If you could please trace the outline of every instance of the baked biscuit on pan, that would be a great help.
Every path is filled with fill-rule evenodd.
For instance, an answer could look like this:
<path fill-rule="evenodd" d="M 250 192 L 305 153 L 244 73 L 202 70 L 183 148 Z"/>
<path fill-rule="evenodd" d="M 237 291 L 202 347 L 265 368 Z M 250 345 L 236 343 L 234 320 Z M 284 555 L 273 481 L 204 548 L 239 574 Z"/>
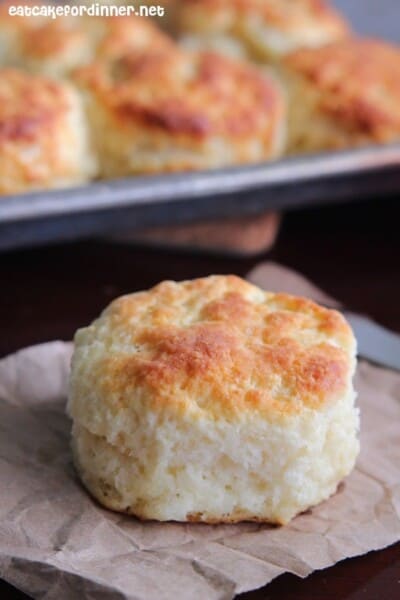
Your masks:
<path fill-rule="evenodd" d="M 352 380 L 355 367 L 355 340 L 350 328 L 340 313 L 325 309 L 306 299 L 266 292 L 234 276 L 215 276 L 181 283 L 163 282 L 152 289 L 116 299 L 90 326 L 76 332 L 70 384 L 69 411 L 73 421 L 73 447 L 75 463 L 84 484 L 99 502 L 109 508 L 145 519 L 227 523 L 249 520 L 282 524 L 333 494 L 339 482 L 352 470 L 358 451 L 358 414 Z"/>
<path fill-rule="evenodd" d="M 327 45 L 317 49 L 300 49 L 288 55 L 282 63 L 284 78 L 287 84 L 289 103 L 289 152 L 294 153 L 341 149 L 377 143 L 386 143 L 400 139 L 400 49 L 388 43 L 370 39 L 352 39 Z"/>
<path fill-rule="evenodd" d="M 95 162 L 89 146 L 87 129 L 81 99 L 77 91 L 68 84 L 54 81 L 40 76 L 35 76 L 13 69 L 0 69 L 0 194 L 10 194 L 36 189 L 62 187 L 86 182 L 95 173 Z"/>
<path fill-rule="evenodd" d="M 15 62 L 15 55 L 17 51 L 18 41 L 17 39 L 20 31 L 31 28 L 34 23 L 38 25 L 43 20 L 38 16 L 33 22 L 31 17 L 15 16 L 11 16 L 8 9 L 24 4 L 26 2 L 20 2 L 17 0 L 8 0 L 6 1 L 0 1 L 0 67 L 9 65 Z M 37 5 L 40 6 L 41 2 L 37 2 Z M 29 0 L 27 0 L 26 4 L 29 5 Z"/>
<path fill-rule="evenodd" d="M 186 45 L 193 48 L 208 48 L 237 56 L 245 57 L 264 62 L 268 62 L 300 46 L 317 46 L 346 37 L 349 33 L 349 28 L 343 17 L 324 0 L 182 0 L 177 3 L 176 11 L 177 29 Z"/>
<path fill-rule="evenodd" d="M 76 72 L 75 78 L 88 99 L 88 116 L 97 141 L 103 177 L 114 177 L 129 174 L 169 172 L 223 167 L 229 165 L 263 161 L 280 155 L 284 147 L 286 130 L 286 105 L 280 87 L 271 79 L 245 64 L 210 53 L 193 53 L 172 47 L 167 49 L 132 53 L 114 61 L 99 61 Z"/>
<path fill-rule="evenodd" d="M 28 18 L 10 17 L 4 6 L 0 13 L 0 43 L 4 48 L 4 52 L 0 52 L 0 64 L 14 66 L 33 72 L 37 72 L 50 76 L 63 77 L 69 74 L 72 69 L 85 65 L 96 59 L 102 60 L 113 59 L 131 50 L 139 51 L 149 47 L 156 49 L 166 47 L 171 43 L 168 37 L 155 26 L 150 19 L 137 17 L 97 17 L 85 16 L 79 17 L 65 16 L 54 19 L 33 17 Z"/>

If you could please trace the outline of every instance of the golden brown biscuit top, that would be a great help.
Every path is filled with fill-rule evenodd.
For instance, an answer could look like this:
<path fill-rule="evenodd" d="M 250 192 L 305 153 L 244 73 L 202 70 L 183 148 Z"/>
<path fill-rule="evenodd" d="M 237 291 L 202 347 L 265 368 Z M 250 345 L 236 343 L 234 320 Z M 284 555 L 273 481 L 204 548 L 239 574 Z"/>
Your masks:
<path fill-rule="evenodd" d="M 343 18 L 324 0 L 182 0 L 181 6 L 190 18 L 190 11 L 196 11 L 200 10 L 209 16 L 213 27 L 218 26 L 222 29 L 230 28 L 231 20 L 236 20 L 253 14 L 258 20 L 262 20 L 264 25 L 288 32 L 294 32 L 311 26 L 320 27 L 336 36 L 348 35 L 348 27 Z M 196 19 L 190 19 L 194 24 Z"/>
<path fill-rule="evenodd" d="M 173 43 L 171 39 L 154 25 L 149 18 L 143 18 L 130 16 L 128 17 L 110 17 L 106 19 L 102 18 L 95 19 L 89 17 L 93 31 L 100 40 L 96 50 L 96 57 L 102 56 L 107 57 L 118 57 L 130 51 L 142 51 L 148 49 L 161 51 L 168 50 Z M 103 34 L 100 38 L 99 33 L 103 28 Z"/>
<path fill-rule="evenodd" d="M 33 141 L 44 133 L 64 111 L 69 108 L 70 100 L 66 86 L 41 77 L 32 76 L 14 69 L 0 69 L 0 144 L 11 142 Z"/>
<path fill-rule="evenodd" d="M 168 47 L 171 42 L 168 37 L 151 24 L 148 19 L 136 17 L 114 17 L 104 18 L 88 17 L 84 18 L 66 17 L 55 20 L 47 20 L 38 26 L 24 31 L 23 40 L 24 50 L 29 57 L 44 58 L 55 58 L 55 54 L 62 54 L 67 52 L 75 46 L 84 49 L 97 57 L 111 58 L 119 56 L 130 50 L 141 50 L 147 48 L 159 48 Z"/>
<path fill-rule="evenodd" d="M 143 18 L 132 16 L 110 17 L 80 16 L 82 17 L 60 16 L 55 19 L 48 17 L 29 17 L 9 16 L 7 7 L 2 7 L 0 11 L 0 26 L 12 26 L 17 32 L 20 38 L 19 43 L 23 53 L 27 59 L 49 60 L 56 61 L 58 57 L 62 58 L 72 52 L 81 54 L 81 64 L 85 64 L 90 57 L 112 58 L 123 54 L 131 50 L 143 49 L 147 47 L 156 48 L 168 47 L 171 43 L 170 39 L 155 26 L 149 18 Z"/>
<path fill-rule="evenodd" d="M 23 6 L 31 7 L 35 6 L 40 7 L 45 5 L 46 3 L 40 0 L 0 0 L 0 27 L 4 26 L 23 27 L 31 27 L 33 23 L 36 25 L 44 19 L 40 16 L 31 17 L 33 16 L 22 16 L 19 14 L 10 15 L 10 8 L 15 6 L 18 11 L 18 7 L 25 7 Z"/>
<path fill-rule="evenodd" d="M 197 138 L 204 138 L 210 135 L 229 135 L 236 138 L 257 132 L 261 141 L 270 136 L 273 124 L 280 118 L 283 109 L 280 91 L 273 82 L 249 66 L 212 53 L 191 54 L 173 47 L 168 50 L 152 50 L 132 53 L 112 63 L 99 62 L 81 70 L 76 75 L 77 80 L 97 96 L 121 127 L 138 126 L 166 132 L 171 135 L 193 136 Z"/>
<path fill-rule="evenodd" d="M 39 59 L 43 60 L 50 59 L 55 60 L 57 57 L 74 50 L 77 48 L 84 50 L 87 41 L 85 32 L 76 27 L 74 19 L 65 19 L 59 18 L 55 20 L 45 20 L 40 24 L 30 27 L 25 27 L 21 35 L 21 47 L 24 54 L 29 58 Z"/>
<path fill-rule="evenodd" d="M 88 367 L 90 375 L 100 388 L 102 396 L 113 412 L 126 407 L 137 398 L 145 399 L 153 410 L 172 410 L 193 415 L 207 415 L 213 418 L 238 418 L 250 412 L 279 416 L 296 414 L 304 409 L 320 409 L 347 392 L 354 365 L 354 337 L 344 318 L 337 312 L 323 308 L 303 298 L 265 292 L 235 276 L 214 276 L 180 283 L 164 282 L 148 291 L 122 297 L 114 301 L 90 327 L 79 331 L 75 340 L 77 352 L 83 349 L 83 355 L 89 362 L 93 348 L 94 363 Z"/>
<path fill-rule="evenodd" d="M 321 95 L 320 104 L 321 109 L 349 126 L 373 136 L 385 139 L 388 133 L 394 131 L 400 134 L 400 49 L 395 46 L 375 40 L 353 39 L 327 45 L 318 49 L 300 49 L 289 54 L 285 59 L 285 63 L 291 71 L 307 79 Z"/>

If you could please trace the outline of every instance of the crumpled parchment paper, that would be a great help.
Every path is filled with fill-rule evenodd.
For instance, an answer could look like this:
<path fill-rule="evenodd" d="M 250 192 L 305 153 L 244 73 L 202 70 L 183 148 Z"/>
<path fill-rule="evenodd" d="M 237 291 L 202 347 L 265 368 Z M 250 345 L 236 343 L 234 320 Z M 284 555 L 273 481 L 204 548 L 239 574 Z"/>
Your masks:
<path fill-rule="evenodd" d="M 286 571 L 303 577 L 315 570 L 330 566 L 343 559 L 385 547 L 400 540 L 400 374 L 360 363 L 356 379 L 362 418 L 361 433 L 362 450 L 356 468 L 332 498 L 295 519 L 288 526 L 277 528 L 256 524 L 222 525 L 141 523 L 130 517 L 113 513 L 100 508 L 82 488 L 73 470 L 69 448 L 69 421 L 64 412 L 71 344 L 53 342 L 23 350 L 0 361 L 0 576 L 33 597 L 49 600 L 105 600 L 109 599 L 150 600 L 168 600 L 231 599 L 236 594 L 262 586 Z M 276 265 L 269 264 L 257 269 L 249 277 L 268 288 L 305 293 L 329 304 L 334 302 L 297 275 Z"/>

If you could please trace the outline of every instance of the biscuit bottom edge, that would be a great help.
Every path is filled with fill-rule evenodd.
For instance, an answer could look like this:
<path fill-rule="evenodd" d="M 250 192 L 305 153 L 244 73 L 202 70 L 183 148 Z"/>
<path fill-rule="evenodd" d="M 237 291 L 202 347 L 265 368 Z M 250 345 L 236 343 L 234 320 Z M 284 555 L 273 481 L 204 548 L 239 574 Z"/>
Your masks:
<path fill-rule="evenodd" d="M 202 470 L 201 464 L 196 473 L 198 487 L 194 484 L 183 486 L 178 480 L 170 482 L 161 475 L 154 477 L 141 473 L 134 456 L 112 445 L 103 437 L 95 435 L 80 425 L 75 425 L 72 445 L 75 468 L 85 488 L 104 508 L 131 515 L 142 521 L 177 522 L 215 524 L 232 524 L 242 522 L 254 522 L 275 525 L 285 525 L 298 515 L 321 503 L 336 492 L 338 485 L 353 468 L 358 450 L 356 437 L 346 450 L 347 461 L 339 467 L 335 466 L 328 476 L 326 472 L 332 468 L 329 457 L 323 459 L 325 473 L 314 472 L 310 474 L 299 469 L 295 476 L 301 479 L 301 484 L 286 483 L 284 472 L 281 479 L 263 480 L 266 490 L 257 492 L 251 473 L 244 473 L 245 481 L 240 483 L 238 491 L 234 488 L 236 481 L 235 471 L 231 474 L 233 489 L 225 493 L 223 484 L 210 474 L 211 484 L 207 494 L 201 486 Z M 248 495 L 243 495 L 243 488 L 248 489 Z M 230 474 L 225 472 L 224 476 L 229 481 Z"/>

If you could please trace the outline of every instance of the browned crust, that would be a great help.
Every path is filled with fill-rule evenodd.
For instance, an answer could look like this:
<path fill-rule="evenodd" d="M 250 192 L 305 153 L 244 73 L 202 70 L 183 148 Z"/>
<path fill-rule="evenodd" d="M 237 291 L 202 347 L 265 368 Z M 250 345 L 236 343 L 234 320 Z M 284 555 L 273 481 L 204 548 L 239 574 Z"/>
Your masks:
<path fill-rule="evenodd" d="M 169 51 L 173 45 L 173 41 L 159 29 L 154 24 L 149 18 L 143 18 L 130 16 L 128 17 L 111 17 L 107 18 L 105 32 L 100 41 L 96 49 L 96 57 L 100 57 L 109 58 L 121 56 L 127 53 L 143 51 L 147 49 L 158 52 Z M 104 19 L 100 20 L 104 25 Z"/>
<path fill-rule="evenodd" d="M 112 398 L 122 406 L 137 388 L 145 389 L 153 409 L 183 412 L 189 409 L 190 398 L 202 399 L 198 408 L 219 419 L 223 415 L 233 419 L 250 411 L 280 415 L 298 414 L 305 407 L 317 409 L 339 397 L 347 388 L 351 363 L 346 345 L 351 346 L 352 334 L 350 328 L 339 313 L 321 307 L 308 300 L 283 294 L 271 295 L 266 304 L 250 301 L 246 296 L 250 285 L 235 276 L 218 278 L 214 285 L 227 285 L 225 291 L 213 298 L 208 286 L 213 285 L 208 279 L 195 280 L 180 286 L 165 281 L 146 293 L 124 297 L 114 302 L 107 311 L 113 328 L 129 336 L 133 347 L 140 347 L 140 351 L 103 359 L 99 368 L 103 374 L 100 382 L 103 398 Z M 199 294 L 202 299 L 202 309 L 198 319 L 189 326 L 171 325 L 178 318 L 186 319 L 179 307 L 185 298 L 194 298 Z M 326 341 L 320 340 L 305 346 L 302 341 L 303 332 L 311 328 L 325 337 Z M 342 340 L 341 347 L 328 343 L 332 335 Z M 147 306 L 151 306 L 150 317 L 147 311 Z"/>
<path fill-rule="evenodd" d="M 397 47 L 377 40 L 354 39 L 331 44 L 317 49 L 304 48 L 293 52 L 285 58 L 285 64 L 289 71 L 305 79 L 319 95 L 318 110 L 354 132 L 368 136 L 379 141 L 384 141 L 400 135 L 400 52 Z"/>
<path fill-rule="evenodd" d="M 68 96 L 63 85 L 41 77 L 35 77 L 13 69 L 1 69 L 0 74 L 0 145 L 11 142 L 33 142 L 42 138 L 46 131 L 52 128 L 57 120 L 63 117 L 69 106 Z"/>
<path fill-rule="evenodd" d="M 41 0 L 1 0 L 0 5 L 0 23 L 3 25 L 10 25 L 14 27 L 31 27 L 32 23 L 32 17 L 16 15 L 10 15 L 9 12 L 10 7 L 37 6 L 43 6 L 47 3 Z M 37 22 L 42 18 L 36 17 L 33 19 Z"/>
<path fill-rule="evenodd" d="M 148 51 L 144 53 L 130 53 L 120 60 L 111 64 L 97 63 L 76 73 L 77 80 L 94 94 L 97 99 L 121 128 L 139 127 L 167 133 L 171 136 L 185 136 L 200 140 L 212 135 L 221 135 L 239 139 L 256 134 L 259 140 L 269 142 L 282 116 L 284 108 L 280 92 L 275 84 L 251 67 L 212 53 L 193 54 L 181 52 L 177 47 L 168 51 Z"/>
<path fill-rule="evenodd" d="M 266 26 L 275 27 L 283 31 L 295 31 L 312 25 L 329 30 L 336 38 L 348 36 L 349 28 L 344 18 L 325 0 L 274 0 L 183 0 L 179 6 L 181 27 L 191 23 L 197 24 L 193 16 L 200 12 L 209 18 L 211 31 L 213 27 L 224 29 L 230 21 L 227 15 L 235 16 L 232 25 L 240 24 L 240 20 L 249 14 L 256 14 L 259 20 L 263 21 Z"/>
<path fill-rule="evenodd" d="M 55 19 L 48 17 L 29 17 L 9 16 L 8 11 L 10 6 L 30 4 L 34 6 L 44 4 L 39 2 L 26 0 L 19 2 L 10 1 L 0 6 L 0 28 L 5 27 L 17 32 L 17 53 L 21 53 L 20 60 L 55 61 L 73 53 L 78 65 L 83 65 L 91 55 L 106 60 L 120 56 L 130 51 L 148 48 L 161 50 L 173 44 L 170 38 L 156 27 L 150 19 L 131 16 L 111 17 L 105 18 L 84 16 L 80 17 L 60 16 Z"/>
<path fill-rule="evenodd" d="M 204 516 L 202 512 L 190 513 L 186 514 L 186 521 L 190 523 L 200 523 L 212 525 L 225 524 L 237 524 L 243 522 L 249 522 L 281 526 L 285 525 L 286 521 L 275 519 L 269 519 L 255 516 L 251 517 L 238 511 L 237 512 L 229 515 L 213 518 Z"/>
<path fill-rule="evenodd" d="M 21 45 L 23 53 L 28 59 L 45 60 L 50 58 L 54 60 L 59 56 L 78 46 L 83 48 L 87 42 L 87 34 L 82 30 L 72 24 L 71 21 L 66 21 L 59 17 L 57 20 L 46 21 L 42 24 L 30 28 L 26 28 L 21 37 Z"/>

